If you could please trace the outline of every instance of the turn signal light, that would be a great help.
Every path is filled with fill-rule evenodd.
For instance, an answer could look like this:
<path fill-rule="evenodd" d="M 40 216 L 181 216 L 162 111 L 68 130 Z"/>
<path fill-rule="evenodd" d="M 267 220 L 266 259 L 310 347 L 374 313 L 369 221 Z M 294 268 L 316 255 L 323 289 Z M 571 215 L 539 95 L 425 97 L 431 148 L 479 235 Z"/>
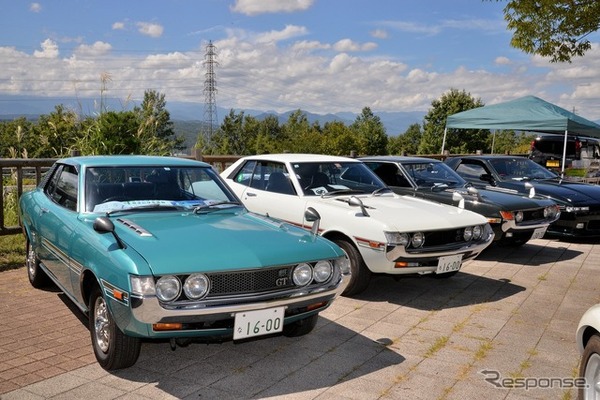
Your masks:
<path fill-rule="evenodd" d="M 183 328 L 183 324 L 181 323 L 156 323 L 158 324 L 153 324 L 153 330 L 156 331 L 165 331 L 178 330 L 182 330 Z"/>

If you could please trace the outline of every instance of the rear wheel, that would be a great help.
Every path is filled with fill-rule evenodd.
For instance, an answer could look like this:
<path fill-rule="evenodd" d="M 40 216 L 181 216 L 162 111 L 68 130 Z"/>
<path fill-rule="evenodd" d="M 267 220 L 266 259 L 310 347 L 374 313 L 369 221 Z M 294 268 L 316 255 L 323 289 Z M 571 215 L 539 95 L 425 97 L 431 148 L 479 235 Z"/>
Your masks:
<path fill-rule="evenodd" d="M 316 314 L 311 316 L 289 324 L 284 326 L 283 331 L 283 335 L 290 337 L 296 337 L 305 335 L 312 331 L 316 325 L 318 320 L 318 314 Z"/>
<path fill-rule="evenodd" d="M 346 254 L 350 262 L 351 275 L 350 280 L 342 295 L 349 296 L 358 294 L 367 289 L 371 276 L 371 272 L 366 265 L 362 257 L 357 248 L 346 240 L 339 239 L 334 241 Z"/>
<path fill-rule="evenodd" d="M 97 360 L 100 366 L 106 370 L 115 370 L 130 367 L 137 361 L 141 347 L 141 339 L 125 335 L 118 327 L 114 321 L 107 304 L 99 289 L 96 285 L 90 296 L 89 307 L 89 326 L 93 349 Z"/>
<path fill-rule="evenodd" d="M 31 284 L 34 288 L 42 288 L 48 286 L 50 282 L 50 280 L 46 273 L 41 269 L 40 265 L 40 261 L 32 247 L 28 238 L 26 244 L 26 264 L 28 275 L 29 280 Z"/>

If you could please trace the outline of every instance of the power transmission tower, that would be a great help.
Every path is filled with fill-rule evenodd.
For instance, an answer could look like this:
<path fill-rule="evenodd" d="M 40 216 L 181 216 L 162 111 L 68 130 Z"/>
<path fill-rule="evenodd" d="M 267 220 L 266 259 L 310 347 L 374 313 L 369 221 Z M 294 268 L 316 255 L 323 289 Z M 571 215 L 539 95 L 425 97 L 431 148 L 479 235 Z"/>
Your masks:
<path fill-rule="evenodd" d="M 213 133 L 218 122 L 216 100 L 216 77 L 214 69 L 218 64 L 216 60 L 216 48 L 210 40 L 209 43 L 206 47 L 205 59 L 204 64 L 206 69 L 204 87 L 205 100 L 204 113 L 204 124 L 203 128 L 204 132 L 205 143 L 210 144 Z"/>

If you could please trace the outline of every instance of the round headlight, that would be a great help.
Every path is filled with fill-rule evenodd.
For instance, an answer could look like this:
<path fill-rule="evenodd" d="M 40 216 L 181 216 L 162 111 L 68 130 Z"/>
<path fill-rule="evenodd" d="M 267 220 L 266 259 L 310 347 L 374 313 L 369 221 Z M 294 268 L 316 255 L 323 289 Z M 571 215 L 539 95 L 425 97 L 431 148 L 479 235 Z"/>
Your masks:
<path fill-rule="evenodd" d="M 407 246 L 410 240 L 409 235 L 406 233 L 394 232 L 384 232 L 387 240 L 388 244 L 393 245 L 399 245 L 405 247 Z"/>
<path fill-rule="evenodd" d="M 523 212 L 521 211 L 519 211 L 515 213 L 515 220 L 518 224 L 519 223 L 523 220 Z"/>
<path fill-rule="evenodd" d="M 483 231 L 483 227 L 479 225 L 473 227 L 473 238 L 474 240 L 478 240 L 482 237 Z"/>
<path fill-rule="evenodd" d="M 463 236 L 464 240 L 466 241 L 470 241 L 473 237 L 473 227 L 467 227 L 464 229 Z"/>
<path fill-rule="evenodd" d="M 422 247 L 425 241 L 425 237 L 423 233 L 421 232 L 417 232 L 413 234 L 411 241 L 411 243 L 414 248 L 417 248 Z"/>
<path fill-rule="evenodd" d="M 167 302 L 174 300 L 180 295 L 181 291 L 181 284 L 178 278 L 172 275 L 168 275 L 160 278 L 156 283 L 156 294 L 159 300 Z"/>
<path fill-rule="evenodd" d="M 332 275 L 333 271 L 332 264 L 328 261 L 323 260 L 316 263 L 313 272 L 314 276 L 314 280 L 319 283 L 325 282 L 325 281 L 329 280 Z"/>
<path fill-rule="evenodd" d="M 305 263 L 297 265 L 294 269 L 293 274 L 293 282 L 298 286 L 304 286 L 311 282 L 313 275 L 313 271 L 310 265 Z"/>
<path fill-rule="evenodd" d="M 190 299 L 195 300 L 205 296 L 208 292 L 210 286 L 210 282 L 207 276 L 203 274 L 197 273 L 189 276 L 184 283 L 183 290 L 186 296 Z"/>

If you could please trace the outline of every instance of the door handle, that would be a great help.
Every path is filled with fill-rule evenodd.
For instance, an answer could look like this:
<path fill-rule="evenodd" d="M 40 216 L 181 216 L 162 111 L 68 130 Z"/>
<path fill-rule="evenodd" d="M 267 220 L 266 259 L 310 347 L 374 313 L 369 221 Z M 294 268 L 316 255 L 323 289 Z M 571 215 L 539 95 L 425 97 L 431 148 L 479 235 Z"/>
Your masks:
<path fill-rule="evenodd" d="M 251 192 L 247 192 L 246 195 L 249 197 L 256 197 L 257 195 L 255 193 Z"/>

